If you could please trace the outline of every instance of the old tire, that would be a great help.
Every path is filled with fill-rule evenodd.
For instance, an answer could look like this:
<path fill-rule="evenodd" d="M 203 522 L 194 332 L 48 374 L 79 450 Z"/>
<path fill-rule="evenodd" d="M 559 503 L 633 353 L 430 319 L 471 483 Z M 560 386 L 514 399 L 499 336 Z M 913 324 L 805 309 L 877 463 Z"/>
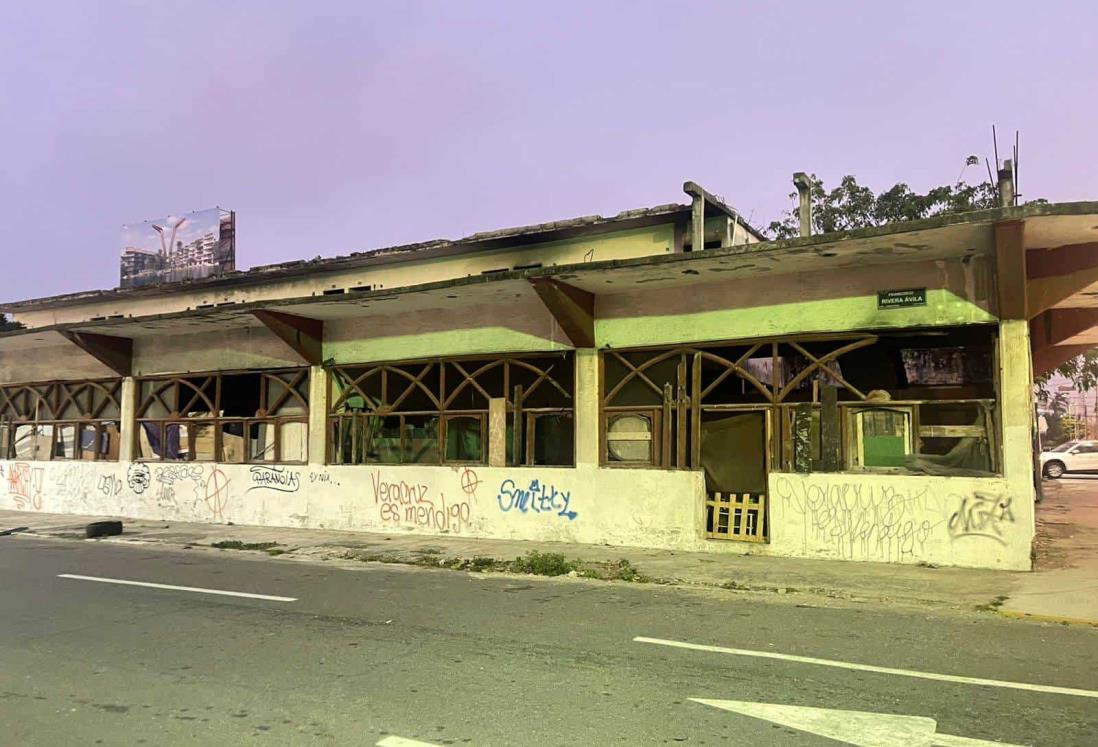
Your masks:
<path fill-rule="evenodd" d="M 1059 461 L 1051 461 L 1045 464 L 1044 471 L 1045 476 L 1051 479 L 1058 479 L 1063 476 L 1065 469 L 1064 464 Z"/>
<path fill-rule="evenodd" d="M 93 522 L 85 526 L 85 534 L 87 538 L 92 538 L 121 535 L 123 532 L 123 525 L 121 521 L 115 520 Z"/>

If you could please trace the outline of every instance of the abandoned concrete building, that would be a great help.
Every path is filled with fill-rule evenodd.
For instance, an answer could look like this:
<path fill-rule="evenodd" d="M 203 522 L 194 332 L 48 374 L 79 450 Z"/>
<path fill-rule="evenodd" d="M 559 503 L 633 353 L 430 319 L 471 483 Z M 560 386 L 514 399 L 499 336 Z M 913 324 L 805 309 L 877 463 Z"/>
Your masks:
<path fill-rule="evenodd" d="M 0 335 L 0 507 L 30 511 L 537 540 L 1027 570 L 1034 531 L 1033 376 L 1098 341 L 1098 202 L 1002 208 L 844 233 L 768 241 L 718 198 L 688 181 L 689 202 L 323 259 L 252 268 L 209 279 L 55 296 L 0 305 L 26 328 Z"/>

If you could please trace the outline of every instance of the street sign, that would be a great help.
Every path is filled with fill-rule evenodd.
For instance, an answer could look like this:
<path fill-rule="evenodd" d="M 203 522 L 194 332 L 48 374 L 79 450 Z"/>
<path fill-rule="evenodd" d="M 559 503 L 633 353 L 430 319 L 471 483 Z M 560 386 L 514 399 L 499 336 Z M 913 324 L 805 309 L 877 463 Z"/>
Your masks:
<path fill-rule="evenodd" d="M 927 293 L 926 288 L 912 288 L 906 289 L 878 291 L 877 296 L 878 309 L 885 309 L 926 306 L 927 302 Z"/>

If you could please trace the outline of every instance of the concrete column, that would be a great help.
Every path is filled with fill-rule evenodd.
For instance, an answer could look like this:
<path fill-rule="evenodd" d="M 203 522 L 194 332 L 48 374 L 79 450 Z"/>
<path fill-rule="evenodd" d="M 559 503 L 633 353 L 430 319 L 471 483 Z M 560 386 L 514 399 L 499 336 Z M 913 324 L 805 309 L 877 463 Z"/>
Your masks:
<path fill-rule="evenodd" d="M 798 211 L 799 231 L 801 237 L 811 236 L 812 230 L 812 212 L 811 181 L 805 172 L 796 172 L 792 178 L 799 195 L 799 207 Z"/>
<path fill-rule="evenodd" d="M 705 236 L 705 201 L 703 196 L 699 195 L 695 195 L 693 199 L 692 208 L 692 243 L 691 250 L 695 252 L 700 252 L 704 250 Z"/>
<path fill-rule="evenodd" d="M 1029 351 L 1029 326 L 1026 320 L 1001 320 L 999 327 L 999 394 L 1001 418 L 1003 473 L 1010 490 L 1012 512 L 1017 522 L 1024 528 L 1028 527 L 1031 537 L 1035 530 L 1034 515 L 1035 479 L 1033 453 L 1034 406 L 1032 374 Z"/>
<path fill-rule="evenodd" d="M 134 460 L 138 453 L 138 435 L 136 419 L 137 398 L 138 394 L 136 380 L 133 376 L 123 377 L 121 389 L 120 414 L 120 427 L 119 461 L 129 462 Z"/>
<path fill-rule="evenodd" d="M 489 444 L 488 459 L 489 466 L 496 467 L 507 467 L 506 455 L 507 445 L 507 400 L 503 398 L 491 398 L 489 402 L 488 425 Z M 515 462 L 520 465 L 522 461 L 521 455 L 515 455 Z"/>
<path fill-rule="evenodd" d="M 600 462 L 599 437 L 599 408 L 601 393 L 599 389 L 599 358 L 597 348 L 580 348 L 575 351 L 576 384 L 574 410 L 576 435 L 575 440 L 575 460 L 577 466 L 598 466 Z"/>
<path fill-rule="evenodd" d="M 327 372 L 322 366 L 311 366 L 309 376 L 309 399 L 308 464 L 313 465 L 324 465 L 326 458 L 327 418 L 329 389 Z"/>

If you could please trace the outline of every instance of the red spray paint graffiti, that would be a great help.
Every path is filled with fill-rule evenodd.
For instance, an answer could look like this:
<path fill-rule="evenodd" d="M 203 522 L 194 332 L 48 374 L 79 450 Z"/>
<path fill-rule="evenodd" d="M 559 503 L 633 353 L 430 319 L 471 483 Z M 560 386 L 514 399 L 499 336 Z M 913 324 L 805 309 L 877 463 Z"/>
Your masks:
<path fill-rule="evenodd" d="M 230 480 L 223 471 L 213 466 L 205 484 L 205 502 L 210 509 L 214 518 L 219 520 L 224 518 L 224 510 L 228 502 L 228 488 Z"/>
<path fill-rule="evenodd" d="M 13 498 L 17 509 L 22 510 L 28 507 L 38 510 L 42 509 L 43 502 L 42 496 L 44 469 L 40 467 L 33 467 L 25 463 L 13 463 L 10 468 L 8 478 L 9 495 Z"/>

